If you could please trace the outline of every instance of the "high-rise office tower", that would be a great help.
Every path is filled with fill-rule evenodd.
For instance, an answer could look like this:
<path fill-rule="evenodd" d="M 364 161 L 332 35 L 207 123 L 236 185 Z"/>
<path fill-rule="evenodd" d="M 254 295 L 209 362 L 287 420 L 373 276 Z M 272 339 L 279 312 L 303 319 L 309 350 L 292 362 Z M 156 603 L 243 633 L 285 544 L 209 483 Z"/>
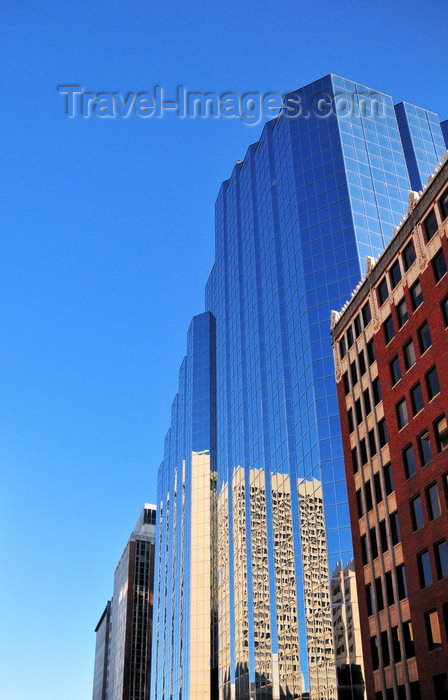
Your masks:
<path fill-rule="evenodd" d="M 216 258 L 206 289 L 206 312 L 193 320 L 159 477 L 156 602 L 157 618 L 154 644 L 152 700 L 214 697 L 218 688 L 220 699 L 273 698 L 307 698 L 325 700 L 338 697 L 338 687 L 359 685 L 359 664 L 353 663 L 352 680 L 346 654 L 336 648 L 331 604 L 332 576 L 338 564 L 344 572 L 353 555 L 329 326 L 331 308 L 340 308 L 360 279 L 366 255 L 377 256 L 388 242 L 393 227 L 406 211 L 411 176 L 425 180 L 428 163 L 435 165 L 445 150 L 437 115 L 408 107 L 397 117 L 391 97 L 331 75 L 291 94 L 284 113 L 266 124 L 260 138 L 236 164 L 230 179 L 223 183 L 216 204 Z"/>
<path fill-rule="evenodd" d="M 447 403 L 448 381 L 448 163 L 444 164 L 420 197 L 415 193 L 410 199 L 409 214 L 378 261 L 370 261 L 365 278 L 341 313 L 334 313 L 333 326 L 339 400 L 358 585 L 368 698 L 375 700 L 422 700 L 446 700 L 448 696 L 448 407 Z"/>
<path fill-rule="evenodd" d="M 150 686 L 154 567 L 154 555 L 156 512 L 156 506 L 145 504 L 116 568 L 114 578 L 114 589 L 112 601 L 108 603 L 95 630 L 97 636 L 96 641 L 93 700 L 147 700 Z"/>

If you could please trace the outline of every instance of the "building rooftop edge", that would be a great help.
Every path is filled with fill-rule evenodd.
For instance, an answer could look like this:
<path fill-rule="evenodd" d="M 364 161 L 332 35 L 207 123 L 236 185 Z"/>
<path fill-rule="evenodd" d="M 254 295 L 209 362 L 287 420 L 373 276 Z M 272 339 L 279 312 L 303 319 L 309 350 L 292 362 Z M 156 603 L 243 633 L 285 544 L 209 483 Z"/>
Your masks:
<path fill-rule="evenodd" d="M 366 290 L 376 283 L 384 272 L 391 257 L 395 254 L 408 234 L 422 216 L 435 190 L 440 184 L 441 188 L 448 177 L 448 149 L 444 154 L 443 162 L 439 164 L 428 178 L 428 183 L 420 193 L 409 191 L 408 209 L 404 217 L 394 229 L 392 238 L 384 250 L 377 259 L 368 256 L 366 262 L 366 270 L 360 281 L 353 291 L 351 296 L 339 311 L 331 310 L 331 333 L 334 341 L 347 322 L 349 310 L 351 315 L 354 306 L 358 306 L 365 295 Z"/>

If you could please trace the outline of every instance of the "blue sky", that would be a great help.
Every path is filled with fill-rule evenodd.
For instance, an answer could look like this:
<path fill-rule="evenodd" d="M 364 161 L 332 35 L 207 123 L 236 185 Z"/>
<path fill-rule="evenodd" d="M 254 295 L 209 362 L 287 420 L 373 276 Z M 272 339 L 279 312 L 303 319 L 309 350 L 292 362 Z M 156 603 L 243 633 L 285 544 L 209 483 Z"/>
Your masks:
<path fill-rule="evenodd" d="M 221 183 L 261 132 L 261 126 L 246 126 L 236 119 L 180 119 L 173 113 L 158 119 L 67 119 L 57 85 L 76 84 L 91 92 L 150 92 L 159 84 L 171 100 L 179 84 L 192 91 L 285 93 L 332 72 L 439 113 L 442 120 L 448 118 L 446 31 L 448 7 L 444 0 L 385 2 L 271 1 L 92 1 L 3 0 L 0 11 L 2 174 L 1 192 L 2 250 L 0 261 L 0 460 L 2 471 L 1 508 L 1 649 L 0 697 L 10 700 L 87 700 L 91 697 L 95 625 L 112 590 L 114 568 L 144 502 L 155 500 L 156 478 L 190 318 L 203 310 L 204 287 L 213 259 L 214 202 Z"/>

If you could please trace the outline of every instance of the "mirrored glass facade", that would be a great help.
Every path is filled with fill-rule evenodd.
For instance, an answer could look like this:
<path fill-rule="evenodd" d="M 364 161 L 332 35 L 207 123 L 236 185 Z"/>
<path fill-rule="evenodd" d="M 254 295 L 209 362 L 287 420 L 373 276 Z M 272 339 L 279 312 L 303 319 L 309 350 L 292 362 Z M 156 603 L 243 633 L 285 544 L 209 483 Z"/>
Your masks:
<path fill-rule="evenodd" d="M 297 698 L 319 700 L 343 697 L 362 698 L 361 659 L 354 646 L 347 654 L 340 642 L 359 618 L 335 613 L 345 599 L 336 596 L 338 584 L 353 597 L 352 547 L 330 333 L 330 309 L 342 307 L 361 277 L 367 256 L 379 256 L 406 209 L 411 182 L 392 98 L 332 75 L 292 93 L 296 117 L 281 115 L 265 125 L 260 140 L 251 146 L 222 186 L 216 204 L 216 258 L 206 289 L 206 313 L 193 320 L 159 479 L 158 576 L 156 587 L 158 618 L 154 658 L 157 679 L 152 699 L 220 696 L 222 700 Z M 210 636 L 196 635 L 206 685 L 193 682 L 192 669 L 201 667 L 191 642 L 197 613 Z M 190 569 L 197 560 L 193 518 L 198 514 L 204 558 L 200 581 Z M 198 475 L 203 490 L 192 493 L 196 457 L 201 459 Z M 195 367 L 202 366 L 201 385 L 195 384 Z M 199 596 L 204 606 L 192 606 L 194 596 Z"/>

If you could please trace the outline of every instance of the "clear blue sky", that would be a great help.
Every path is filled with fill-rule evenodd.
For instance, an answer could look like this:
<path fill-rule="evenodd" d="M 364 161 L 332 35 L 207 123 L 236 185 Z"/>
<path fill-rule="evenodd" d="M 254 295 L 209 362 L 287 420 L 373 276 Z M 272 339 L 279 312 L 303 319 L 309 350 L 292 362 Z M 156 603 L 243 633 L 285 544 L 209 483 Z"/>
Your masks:
<path fill-rule="evenodd" d="M 91 700 L 94 642 L 93 630 L 112 589 L 114 567 L 144 502 L 156 499 L 156 478 L 190 318 L 203 310 L 203 290 L 213 259 L 214 202 L 221 183 L 262 129 L 226 119 L 182 120 L 169 113 L 162 119 L 67 119 L 58 84 L 79 84 L 91 92 L 151 92 L 159 84 L 170 98 L 180 83 L 192 91 L 284 93 L 333 72 L 438 113 L 448 119 L 447 48 L 448 5 L 444 0 L 352 2 L 288 0 L 205 1 L 3 0 L 0 10 L 1 119 L 0 392 L 1 533 L 0 696 L 6 700 Z"/>

